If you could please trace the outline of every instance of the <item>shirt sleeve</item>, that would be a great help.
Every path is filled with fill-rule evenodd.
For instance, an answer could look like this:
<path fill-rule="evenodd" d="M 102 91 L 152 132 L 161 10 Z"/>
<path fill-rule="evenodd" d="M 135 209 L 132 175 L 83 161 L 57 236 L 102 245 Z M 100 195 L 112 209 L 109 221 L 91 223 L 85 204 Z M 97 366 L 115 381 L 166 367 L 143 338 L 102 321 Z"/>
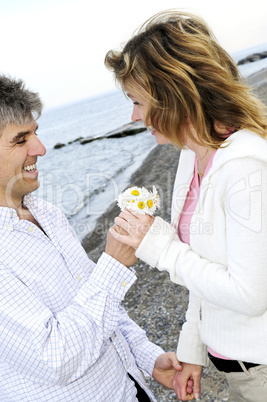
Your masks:
<path fill-rule="evenodd" d="M 131 352 L 135 358 L 135 361 L 139 369 L 142 370 L 145 375 L 152 376 L 152 374 L 157 357 L 165 351 L 158 346 L 149 341 L 144 330 L 139 327 L 128 315 L 125 310 L 121 306 L 121 312 L 119 322 L 119 327 L 131 350 Z"/>
<path fill-rule="evenodd" d="M 0 298 L 0 347 L 1 359 L 20 374 L 26 379 L 44 384 L 64 386 L 82 376 L 90 366 L 94 364 L 101 355 L 107 344 L 112 333 L 116 330 L 121 314 L 120 303 L 127 291 L 136 279 L 135 274 L 130 270 L 108 255 L 103 253 L 95 267 L 89 280 L 82 287 L 71 304 L 55 315 L 47 308 L 43 301 L 37 298 L 9 268 L 1 265 Z"/>

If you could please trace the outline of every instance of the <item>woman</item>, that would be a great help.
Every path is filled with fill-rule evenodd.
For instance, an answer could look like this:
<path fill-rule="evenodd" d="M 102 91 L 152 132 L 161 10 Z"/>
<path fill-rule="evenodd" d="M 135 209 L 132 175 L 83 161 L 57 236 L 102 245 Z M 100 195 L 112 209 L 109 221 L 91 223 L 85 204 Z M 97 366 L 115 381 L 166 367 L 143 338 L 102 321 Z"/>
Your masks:
<path fill-rule="evenodd" d="M 136 256 L 160 270 L 167 270 L 173 282 L 186 286 L 191 291 L 186 320 L 180 335 L 177 351 L 178 358 L 183 364 L 183 369 L 177 376 L 175 386 L 178 397 L 183 400 L 199 397 L 202 366 L 208 365 L 208 356 L 218 369 L 225 372 L 233 401 L 267 401 L 267 265 L 267 120 L 265 106 L 254 97 L 243 81 L 233 60 L 221 47 L 203 20 L 194 15 L 172 11 L 167 11 L 152 17 L 124 47 L 121 52 L 109 51 L 104 62 L 114 73 L 117 81 L 133 103 L 133 121 L 142 120 L 152 131 L 158 143 L 170 142 L 182 148 L 173 194 L 172 226 L 158 217 L 138 216 L 126 210 L 115 219 L 115 223 L 127 231 L 127 235 L 118 234 L 113 227 L 110 232 L 119 240 L 136 248 Z"/>

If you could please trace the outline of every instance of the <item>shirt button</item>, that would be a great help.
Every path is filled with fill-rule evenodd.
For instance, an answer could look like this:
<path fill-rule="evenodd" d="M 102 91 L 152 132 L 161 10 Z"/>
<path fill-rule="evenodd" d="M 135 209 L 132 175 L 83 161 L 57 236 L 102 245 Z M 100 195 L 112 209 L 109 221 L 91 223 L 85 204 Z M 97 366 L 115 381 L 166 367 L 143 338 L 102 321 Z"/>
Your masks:
<path fill-rule="evenodd" d="M 79 281 L 82 279 L 81 275 L 78 275 L 77 278 Z"/>
<path fill-rule="evenodd" d="M 8 230 L 11 230 L 12 228 L 11 224 L 8 224 L 7 227 Z"/>
<path fill-rule="evenodd" d="M 29 232 L 31 232 L 35 229 L 31 226 L 29 226 L 28 229 Z"/>
<path fill-rule="evenodd" d="M 125 281 L 124 280 L 121 284 L 122 287 L 126 287 L 127 286 L 127 282 Z"/>

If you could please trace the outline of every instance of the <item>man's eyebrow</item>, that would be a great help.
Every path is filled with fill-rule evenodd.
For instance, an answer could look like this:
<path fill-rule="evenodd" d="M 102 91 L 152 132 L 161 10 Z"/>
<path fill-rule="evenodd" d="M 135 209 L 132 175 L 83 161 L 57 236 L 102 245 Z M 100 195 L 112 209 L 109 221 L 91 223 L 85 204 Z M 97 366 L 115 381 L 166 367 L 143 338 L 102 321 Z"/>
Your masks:
<path fill-rule="evenodd" d="M 15 135 L 10 142 L 12 143 L 16 143 L 21 138 L 29 134 L 30 133 L 29 129 L 28 131 L 20 132 Z"/>
<path fill-rule="evenodd" d="M 18 132 L 15 136 L 14 136 L 10 142 L 13 143 L 15 143 L 23 137 L 31 133 L 31 131 L 29 130 L 25 131 Z M 34 131 L 36 131 L 38 129 L 38 125 L 37 125 Z"/>

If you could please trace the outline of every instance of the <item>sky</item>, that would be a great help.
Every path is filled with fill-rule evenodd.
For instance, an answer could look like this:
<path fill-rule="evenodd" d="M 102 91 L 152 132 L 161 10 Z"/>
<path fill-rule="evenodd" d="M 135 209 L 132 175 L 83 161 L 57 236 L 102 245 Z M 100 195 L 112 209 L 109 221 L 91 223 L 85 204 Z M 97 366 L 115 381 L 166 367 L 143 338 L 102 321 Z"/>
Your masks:
<path fill-rule="evenodd" d="M 196 13 L 205 19 L 215 34 L 221 45 L 231 54 L 267 42 L 267 8 L 265 0 L 225 0 L 221 1 L 201 0 L 123 0 L 0 0 L 0 33 L 1 41 L 0 52 L 1 56 L 0 73 L 23 79 L 29 89 L 39 92 L 47 109 L 81 100 L 108 92 L 116 88 L 112 74 L 104 65 L 105 54 L 111 49 L 118 48 L 130 38 L 135 30 L 152 15 L 165 9 L 177 8 Z"/>

